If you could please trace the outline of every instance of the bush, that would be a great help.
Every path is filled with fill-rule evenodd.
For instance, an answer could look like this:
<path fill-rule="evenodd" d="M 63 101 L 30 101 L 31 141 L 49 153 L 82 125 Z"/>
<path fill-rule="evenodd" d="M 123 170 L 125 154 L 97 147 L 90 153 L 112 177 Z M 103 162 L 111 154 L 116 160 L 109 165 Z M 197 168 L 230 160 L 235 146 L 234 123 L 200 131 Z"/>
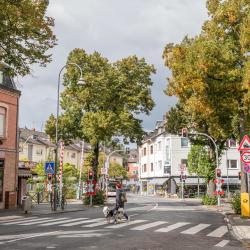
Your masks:
<path fill-rule="evenodd" d="M 235 213 L 237 214 L 241 214 L 241 200 L 240 193 L 235 193 L 232 197 L 230 201 L 231 206 Z"/>
<path fill-rule="evenodd" d="M 216 205 L 217 204 L 217 200 L 216 196 L 212 197 L 208 196 L 209 195 L 204 195 L 202 198 L 202 204 L 205 205 Z"/>
<path fill-rule="evenodd" d="M 105 195 L 103 191 L 100 190 L 96 192 L 96 195 L 92 196 L 92 204 L 95 205 L 103 205 L 105 200 Z M 84 196 L 83 201 L 83 202 L 85 205 L 89 205 L 90 203 L 90 196 Z"/>

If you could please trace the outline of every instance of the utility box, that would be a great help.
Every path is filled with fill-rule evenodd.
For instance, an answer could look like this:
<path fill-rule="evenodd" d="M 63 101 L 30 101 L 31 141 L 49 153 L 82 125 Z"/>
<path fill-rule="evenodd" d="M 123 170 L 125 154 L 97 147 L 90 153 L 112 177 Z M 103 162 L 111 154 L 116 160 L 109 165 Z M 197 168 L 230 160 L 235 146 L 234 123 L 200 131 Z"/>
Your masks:
<path fill-rule="evenodd" d="M 32 201 L 30 197 L 28 196 L 23 196 L 22 199 L 22 208 L 25 213 L 29 213 L 27 212 L 31 211 L 32 205 Z"/>
<path fill-rule="evenodd" d="M 249 203 L 249 193 L 245 192 L 243 193 L 241 193 L 241 215 L 245 217 L 249 217 L 250 216 Z"/>

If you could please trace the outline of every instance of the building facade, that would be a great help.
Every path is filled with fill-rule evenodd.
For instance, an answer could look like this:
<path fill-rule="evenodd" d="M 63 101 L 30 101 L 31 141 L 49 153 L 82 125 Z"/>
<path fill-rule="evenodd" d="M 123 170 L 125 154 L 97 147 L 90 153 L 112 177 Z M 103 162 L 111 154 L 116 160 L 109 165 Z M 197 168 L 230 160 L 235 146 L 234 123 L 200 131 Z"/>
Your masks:
<path fill-rule="evenodd" d="M 195 194 L 197 191 L 201 193 L 205 191 L 205 182 L 203 178 L 198 176 L 195 174 L 190 174 L 185 166 L 187 166 L 188 153 L 190 152 L 191 146 L 188 138 L 166 133 L 164 128 L 167 120 L 163 121 L 158 121 L 156 124 L 155 130 L 147 135 L 144 139 L 142 144 L 139 148 L 139 153 L 140 181 L 142 193 L 150 195 L 153 194 L 175 194 L 179 191 L 181 183 L 180 176 L 182 167 L 185 178 L 185 188 L 189 190 L 190 193 Z M 234 188 L 239 187 L 240 181 L 238 178 L 238 174 L 240 170 L 240 155 L 237 149 L 238 145 L 233 140 L 229 140 L 228 150 L 225 151 L 220 160 L 219 166 L 221 170 L 223 179 L 224 179 L 226 188 Z"/>
<path fill-rule="evenodd" d="M 18 170 L 18 124 L 19 104 L 19 100 L 21 92 L 17 89 L 13 80 L 8 76 L 7 71 L 7 67 L 0 64 L 0 209 L 7 208 L 15 208 L 17 205 L 17 196 L 18 186 L 17 182 Z"/>

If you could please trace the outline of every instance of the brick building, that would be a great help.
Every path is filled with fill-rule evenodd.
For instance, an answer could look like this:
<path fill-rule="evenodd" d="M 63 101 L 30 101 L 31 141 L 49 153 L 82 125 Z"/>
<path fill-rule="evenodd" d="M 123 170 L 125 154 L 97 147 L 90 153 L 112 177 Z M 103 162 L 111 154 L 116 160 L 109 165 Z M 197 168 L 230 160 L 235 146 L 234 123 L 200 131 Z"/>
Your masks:
<path fill-rule="evenodd" d="M 7 208 L 15 208 L 17 204 L 17 180 L 18 158 L 18 122 L 19 102 L 19 98 L 21 93 L 16 87 L 12 79 L 9 77 L 7 72 L 8 68 L 0 63 L 0 209 Z"/>

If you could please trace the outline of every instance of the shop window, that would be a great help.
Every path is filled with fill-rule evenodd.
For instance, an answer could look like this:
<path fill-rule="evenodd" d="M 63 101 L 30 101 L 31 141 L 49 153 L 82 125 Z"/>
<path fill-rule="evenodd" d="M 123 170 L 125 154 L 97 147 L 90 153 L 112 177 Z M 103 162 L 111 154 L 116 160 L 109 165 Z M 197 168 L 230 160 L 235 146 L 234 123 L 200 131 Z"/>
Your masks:
<path fill-rule="evenodd" d="M 154 169 L 153 164 L 153 163 L 151 163 L 151 172 L 153 172 L 153 167 Z"/>
<path fill-rule="evenodd" d="M 150 153 L 153 154 L 153 145 L 151 145 L 150 148 Z"/>
<path fill-rule="evenodd" d="M 230 169 L 238 169 L 238 167 L 237 160 L 227 160 L 227 168 Z"/>
<path fill-rule="evenodd" d="M 181 140 L 181 147 L 188 147 L 188 138 L 182 137 Z"/>
<path fill-rule="evenodd" d="M 6 128 L 6 108 L 2 107 L 0 107 L 0 138 L 4 138 L 6 134 L 5 132 Z"/>
<path fill-rule="evenodd" d="M 4 160 L 0 160 L 0 202 L 4 201 L 3 200 L 3 188 L 4 174 Z"/>

